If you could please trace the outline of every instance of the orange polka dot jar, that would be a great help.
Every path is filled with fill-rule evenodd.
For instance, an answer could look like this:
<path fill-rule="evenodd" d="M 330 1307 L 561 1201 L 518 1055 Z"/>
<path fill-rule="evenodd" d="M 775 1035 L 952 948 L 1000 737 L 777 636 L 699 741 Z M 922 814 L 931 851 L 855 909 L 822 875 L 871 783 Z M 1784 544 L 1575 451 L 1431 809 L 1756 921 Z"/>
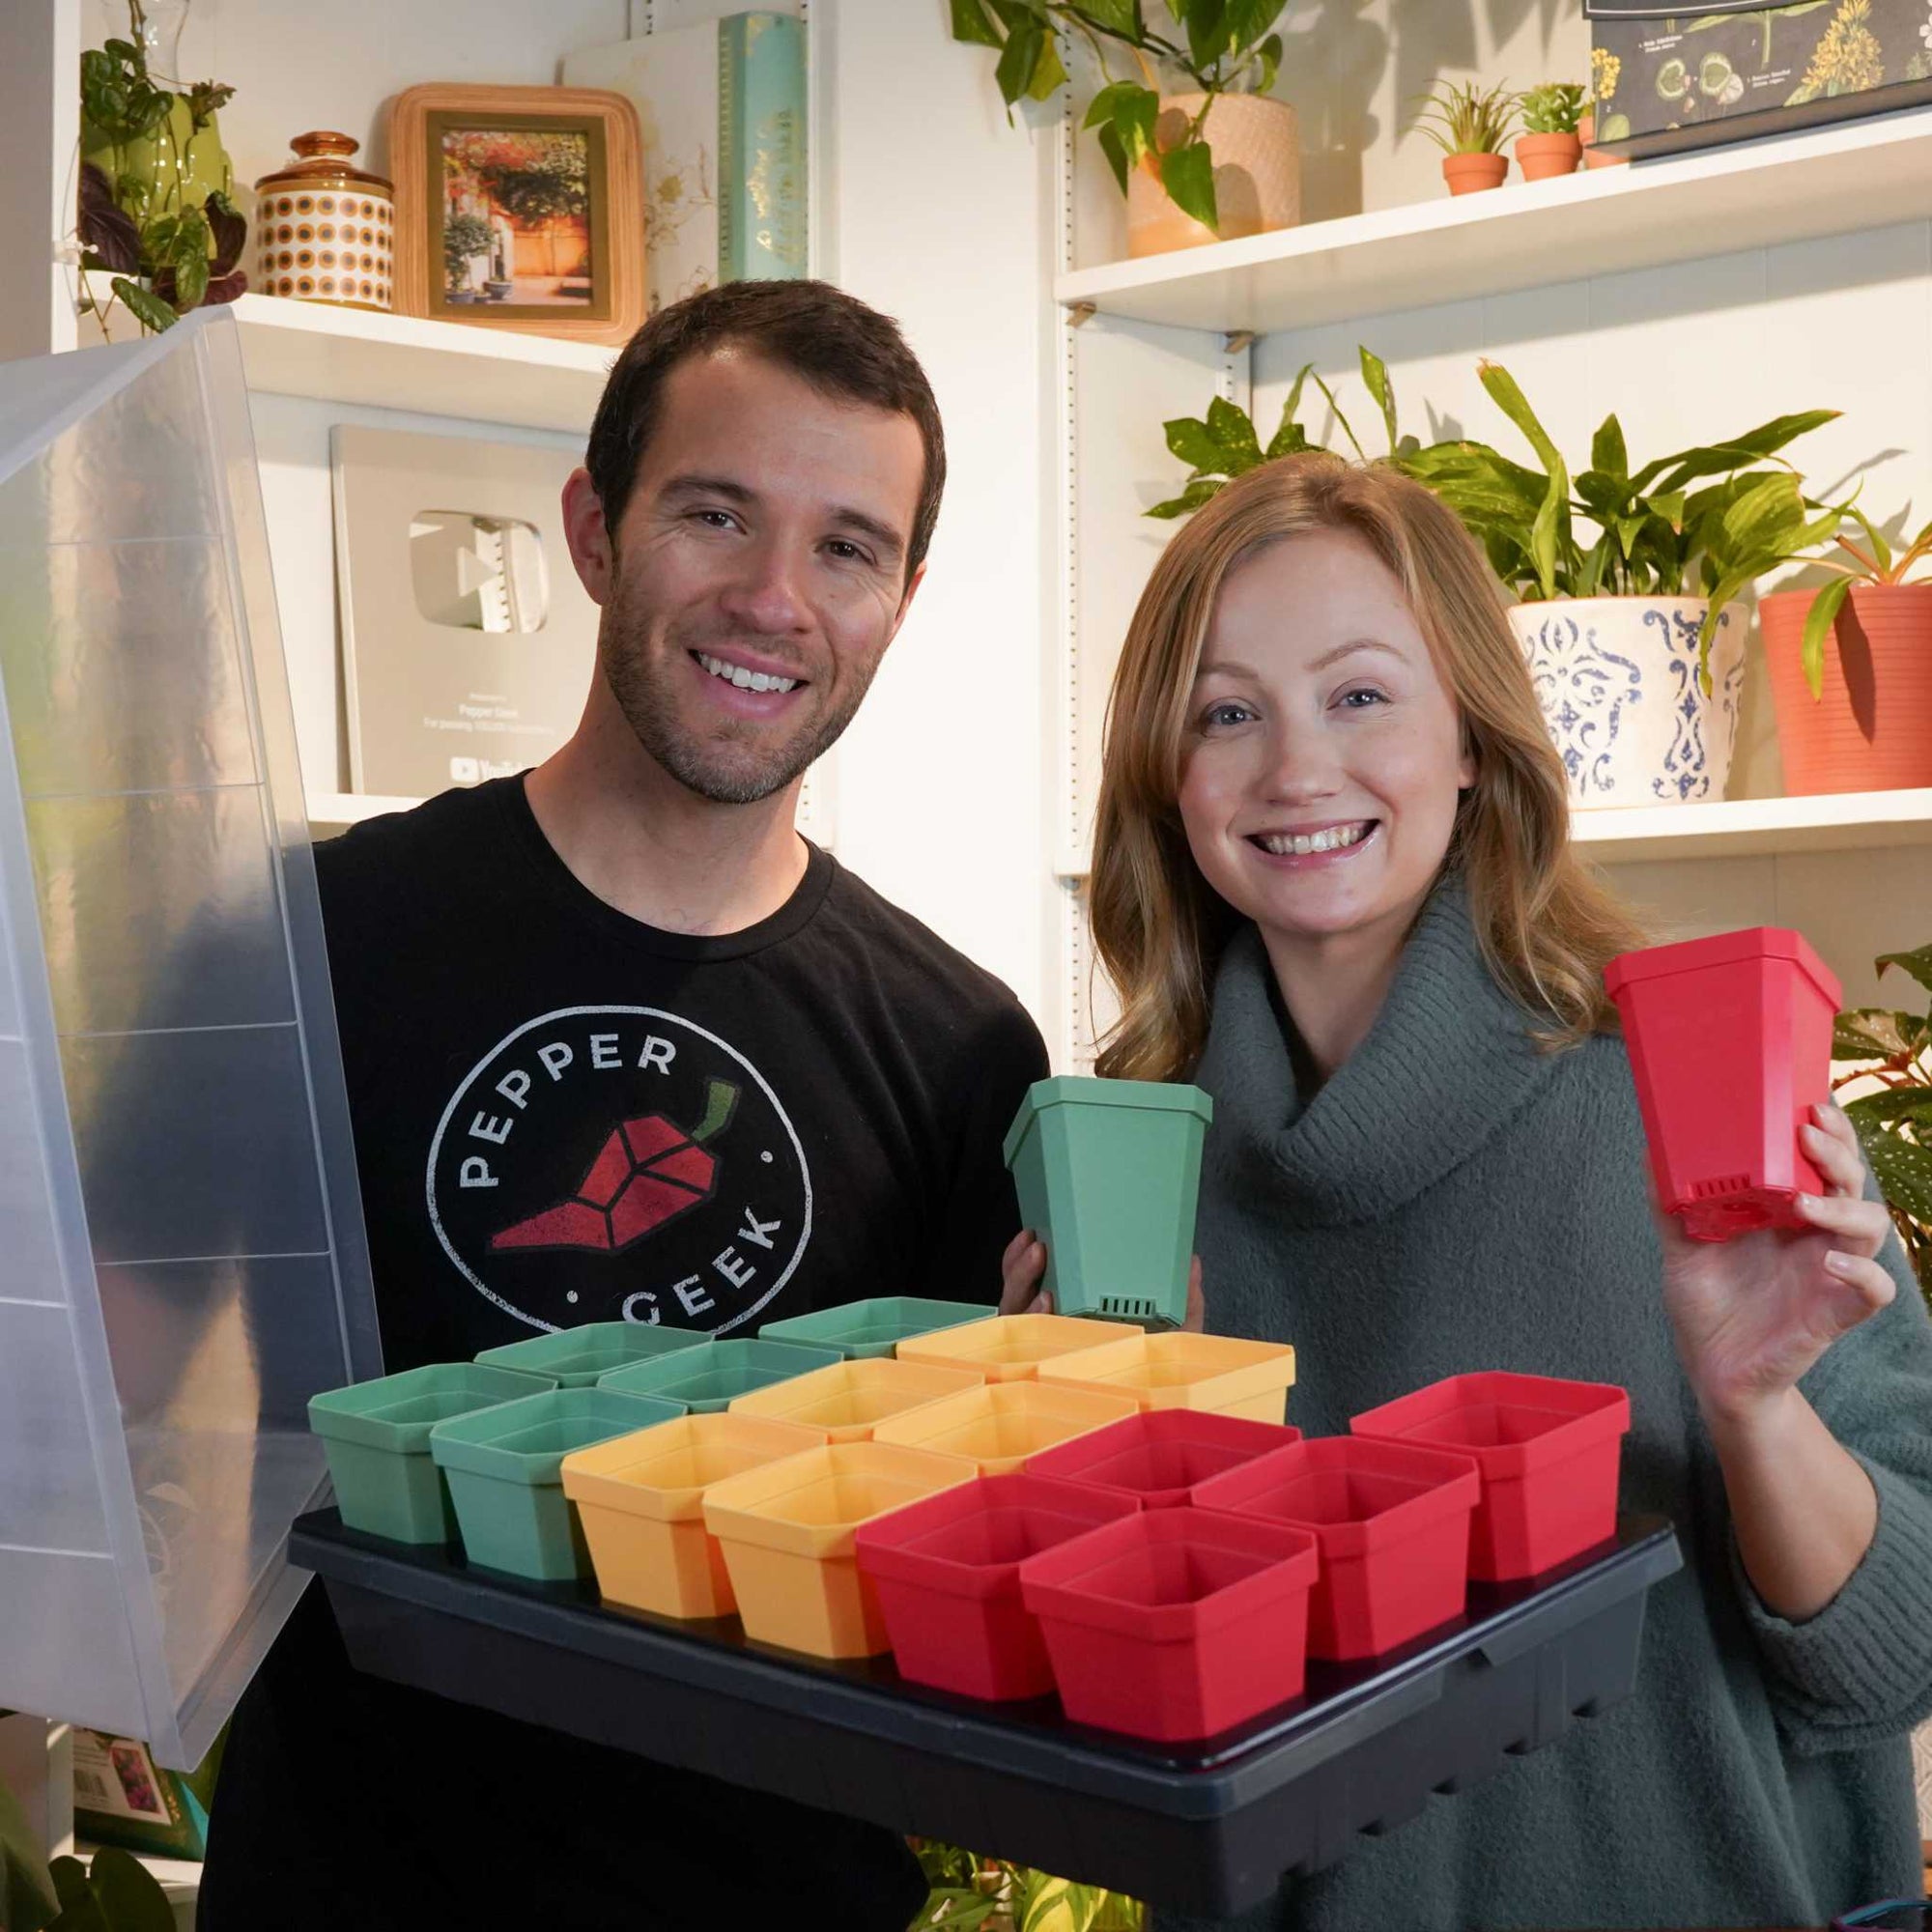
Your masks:
<path fill-rule="evenodd" d="M 392 308 L 394 226 L 391 182 L 351 165 L 359 143 L 345 133 L 318 130 L 294 138 L 295 161 L 256 183 L 256 271 L 250 285 L 259 292 L 279 297 L 386 311 Z"/>

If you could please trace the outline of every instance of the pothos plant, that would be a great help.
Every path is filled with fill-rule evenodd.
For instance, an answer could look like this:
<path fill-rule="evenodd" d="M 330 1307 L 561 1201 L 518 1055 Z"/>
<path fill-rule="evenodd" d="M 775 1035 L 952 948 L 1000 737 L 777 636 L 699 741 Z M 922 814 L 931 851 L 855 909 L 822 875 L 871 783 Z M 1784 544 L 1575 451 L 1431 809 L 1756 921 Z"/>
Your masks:
<path fill-rule="evenodd" d="M 1214 100 L 1226 93 L 1270 93 L 1283 61 L 1283 38 L 1272 30 L 1286 0 L 1158 0 L 1164 24 L 1149 24 L 1155 0 L 950 0 L 952 38 L 999 50 L 996 79 L 1009 111 L 1023 99 L 1045 100 L 1067 79 L 1056 34 L 1075 34 L 1090 46 L 1105 79 L 1085 116 L 1124 194 L 1131 171 L 1151 161 L 1167 193 L 1182 212 L 1219 232 L 1209 124 Z M 1163 67 L 1186 83 L 1171 91 L 1202 93 L 1206 99 L 1178 140 L 1162 149 L 1155 142 Z M 1114 67 L 1124 60 L 1134 74 L 1117 77 Z"/>
<path fill-rule="evenodd" d="M 1146 1913 L 1142 1905 L 1122 1894 L 1055 1878 L 1003 1861 L 988 1860 L 932 1840 L 915 1840 L 913 1847 L 932 1889 L 926 1905 L 915 1921 L 911 1932 L 933 1927 L 935 1932 L 1145 1932 Z"/>
<path fill-rule="evenodd" d="M 1143 514 L 1169 521 L 1196 511 L 1236 477 L 1268 460 L 1325 447 L 1312 440 L 1300 418 L 1305 387 L 1311 380 L 1328 404 L 1332 415 L 1358 460 L 1367 456 L 1332 389 L 1311 363 L 1303 366 L 1293 381 L 1277 429 L 1264 448 L 1250 414 L 1223 397 L 1213 398 L 1204 418 L 1177 418 L 1163 424 L 1168 447 L 1173 454 L 1192 467 L 1182 494 L 1157 504 Z M 1364 346 L 1357 352 L 1364 383 L 1380 410 L 1388 441 L 1387 459 L 1402 468 L 1420 447 L 1416 439 L 1400 437 L 1393 389 L 1383 361 Z"/>
<path fill-rule="evenodd" d="M 190 142 L 206 131 L 235 90 L 215 81 L 198 82 L 178 94 L 151 72 L 144 40 L 142 0 L 129 0 L 131 40 L 113 39 L 83 53 L 81 65 L 82 147 L 87 155 L 105 155 L 107 165 L 84 158 L 79 175 L 77 236 L 81 250 L 82 311 L 106 319 L 118 299 L 148 331 L 160 331 L 197 305 L 234 301 L 247 286 L 240 266 L 247 226 L 223 186 L 192 201 L 185 186 L 188 174 L 179 131 L 185 114 Z M 104 301 L 88 278 L 92 272 L 110 276 Z"/>
<path fill-rule="evenodd" d="M 1876 1089 L 1844 1102 L 1922 1289 L 1932 1300 L 1932 1013 L 1866 1008 L 1840 1012 L 1836 1020 L 1833 1060 L 1858 1064 L 1834 1080 L 1835 1090 L 1876 1082 Z M 1895 966 L 1932 994 L 1932 944 L 1911 952 L 1882 955 L 1875 963 L 1880 976 Z"/>

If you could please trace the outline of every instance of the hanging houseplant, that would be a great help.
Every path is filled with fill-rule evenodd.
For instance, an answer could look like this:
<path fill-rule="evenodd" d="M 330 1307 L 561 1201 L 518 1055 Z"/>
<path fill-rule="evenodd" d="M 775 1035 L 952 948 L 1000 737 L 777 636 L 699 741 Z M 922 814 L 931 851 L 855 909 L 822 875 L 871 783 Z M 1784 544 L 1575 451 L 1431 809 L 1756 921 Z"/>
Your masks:
<path fill-rule="evenodd" d="M 233 301 L 245 290 L 246 276 L 238 267 L 246 242 L 246 224 L 230 198 L 233 168 L 221 144 L 215 116 L 234 89 L 210 80 L 175 92 L 153 68 L 154 55 L 166 53 L 156 9 L 128 0 L 130 37 L 83 53 L 81 64 L 81 135 L 77 232 L 81 252 L 81 311 L 98 317 L 104 333 L 117 301 L 148 331 L 163 330 L 195 306 Z M 97 273 L 109 277 L 104 297 L 91 278 Z"/>
<path fill-rule="evenodd" d="M 1128 202 L 1129 255 L 1138 256 L 1292 226 L 1301 218 L 1298 126 L 1293 107 L 1271 98 L 1284 44 L 1272 28 L 1285 0 L 1162 0 L 1170 31 L 1149 25 L 1147 0 L 950 0 L 953 39 L 998 49 L 997 81 L 1009 110 L 1025 98 L 1043 101 L 1067 80 L 1056 33 L 1077 34 L 1093 53 L 1105 80 L 1084 115 Z M 1133 72 L 1117 78 L 1115 68 L 1125 63 Z"/>
<path fill-rule="evenodd" d="M 1834 534 L 1834 553 L 1817 560 L 1834 575 L 1822 588 L 1775 591 L 1760 599 L 1760 618 L 1783 757 L 1786 792 L 1792 795 L 1932 786 L 1932 522 L 1897 554 L 1872 521 L 1847 504 L 1844 519 L 1858 526 L 1859 535 Z"/>

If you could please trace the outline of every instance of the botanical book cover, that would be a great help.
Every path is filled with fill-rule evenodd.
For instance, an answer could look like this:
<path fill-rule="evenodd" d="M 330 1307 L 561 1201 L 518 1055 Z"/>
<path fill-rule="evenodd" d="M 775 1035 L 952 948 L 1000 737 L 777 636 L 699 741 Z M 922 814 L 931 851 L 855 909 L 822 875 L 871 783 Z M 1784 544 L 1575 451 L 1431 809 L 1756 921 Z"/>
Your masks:
<path fill-rule="evenodd" d="M 650 311 L 728 279 L 803 277 L 808 271 L 807 47 L 802 21 L 785 14 L 747 13 L 569 55 L 563 63 L 563 83 L 623 93 L 637 107 L 642 135 L 648 288 Z"/>
<path fill-rule="evenodd" d="M 1632 156 L 1668 153 L 1897 108 L 1932 99 L 1932 0 L 1812 0 L 1700 13 L 1615 0 L 1592 0 L 1592 87 L 1598 140 L 1625 144 Z"/>

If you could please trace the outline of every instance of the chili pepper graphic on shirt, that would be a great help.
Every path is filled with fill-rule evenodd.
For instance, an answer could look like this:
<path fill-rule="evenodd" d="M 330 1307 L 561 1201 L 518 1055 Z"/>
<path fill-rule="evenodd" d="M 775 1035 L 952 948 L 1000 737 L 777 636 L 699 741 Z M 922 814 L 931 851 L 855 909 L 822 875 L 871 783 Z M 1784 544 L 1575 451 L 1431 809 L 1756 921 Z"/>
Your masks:
<path fill-rule="evenodd" d="M 602 1006 L 558 1009 L 526 1022 L 498 1042 L 456 1086 L 432 1141 L 426 1176 L 428 1215 L 444 1253 L 478 1293 L 538 1329 L 617 1318 L 725 1334 L 754 1321 L 794 1273 L 810 1240 L 813 1196 L 804 1148 L 781 1100 L 755 1065 L 721 1037 L 660 1008 Z"/>

